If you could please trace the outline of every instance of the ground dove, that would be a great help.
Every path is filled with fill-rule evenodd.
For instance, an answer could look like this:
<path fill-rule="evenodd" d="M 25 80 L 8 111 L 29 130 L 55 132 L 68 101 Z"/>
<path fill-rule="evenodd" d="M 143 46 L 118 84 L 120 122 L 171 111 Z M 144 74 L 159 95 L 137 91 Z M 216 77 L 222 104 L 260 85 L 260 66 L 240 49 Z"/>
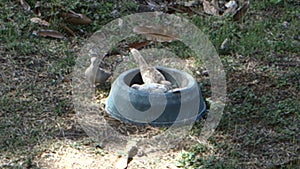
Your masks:
<path fill-rule="evenodd" d="M 133 56 L 133 57 L 138 64 L 139 66 L 140 71 L 144 84 L 142 85 L 135 84 L 131 86 L 136 89 L 150 92 L 163 93 L 168 91 L 171 86 L 171 83 L 165 79 L 165 78 L 162 73 L 157 70 L 156 68 L 149 65 L 148 64 L 142 56 L 139 51 L 133 48 L 131 48 L 130 51 Z"/>
<path fill-rule="evenodd" d="M 100 83 L 104 83 L 110 76 L 111 74 L 112 73 L 107 70 L 100 68 L 96 63 L 97 58 L 96 57 L 92 57 L 90 60 L 91 62 L 90 66 L 86 69 L 85 74 L 86 77 L 89 82 L 93 85 Z"/>

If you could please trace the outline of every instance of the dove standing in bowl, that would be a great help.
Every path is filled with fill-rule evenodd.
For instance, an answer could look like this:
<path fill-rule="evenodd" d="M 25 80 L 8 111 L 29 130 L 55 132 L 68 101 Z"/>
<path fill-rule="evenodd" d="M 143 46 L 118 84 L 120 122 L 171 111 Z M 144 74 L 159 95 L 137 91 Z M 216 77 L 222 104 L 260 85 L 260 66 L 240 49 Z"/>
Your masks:
<path fill-rule="evenodd" d="M 134 60 L 138 63 L 143 82 L 145 83 L 141 85 L 136 84 L 132 85 L 132 87 L 138 90 L 141 90 L 151 92 L 162 93 L 166 92 L 170 89 L 172 84 L 168 81 L 165 79 L 164 75 L 160 72 L 154 67 L 149 65 L 145 60 L 138 50 L 131 48 L 130 51 L 133 56 Z"/>

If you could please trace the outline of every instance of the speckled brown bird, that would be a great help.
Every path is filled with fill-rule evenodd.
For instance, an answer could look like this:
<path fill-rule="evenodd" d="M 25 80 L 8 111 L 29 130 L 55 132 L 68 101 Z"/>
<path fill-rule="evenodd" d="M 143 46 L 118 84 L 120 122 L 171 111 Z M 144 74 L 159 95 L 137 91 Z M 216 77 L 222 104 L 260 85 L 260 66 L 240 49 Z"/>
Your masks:
<path fill-rule="evenodd" d="M 154 83 L 163 84 L 167 84 L 171 83 L 167 81 L 161 72 L 160 72 L 155 68 L 149 65 L 145 60 L 138 50 L 131 48 L 130 51 L 134 58 L 137 63 L 138 63 L 140 70 L 141 75 L 144 83 L 147 84 Z"/>
<path fill-rule="evenodd" d="M 134 88 L 139 89 L 147 89 L 147 91 L 152 91 L 152 87 L 156 88 L 160 88 L 162 89 L 158 91 L 161 91 L 166 92 L 171 86 L 171 83 L 165 79 L 165 78 L 162 73 L 158 71 L 155 67 L 149 65 L 145 60 L 138 50 L 131 48 L 130 51 L 133 56 L 134 60 L 138 63 L 139 67 L 143 82 L 144 82 L 144 87 L 139 87 L 135 83 Z M 164 90 L 165 87 L 167 90 Z"/>
<path fill-rule="evenodd" d="M 103 83 L 111 76 L 111 72 L 110 72 L 107 70 L 100 68 L 96 63 L 97 58 L 96 57 L 92 57 L 90 60 L 91 62 L 90 66 L 86 69 L 85 74 L 86 79 L 88 80 L 91 85 L 100 84 L 98 83 Z"/>

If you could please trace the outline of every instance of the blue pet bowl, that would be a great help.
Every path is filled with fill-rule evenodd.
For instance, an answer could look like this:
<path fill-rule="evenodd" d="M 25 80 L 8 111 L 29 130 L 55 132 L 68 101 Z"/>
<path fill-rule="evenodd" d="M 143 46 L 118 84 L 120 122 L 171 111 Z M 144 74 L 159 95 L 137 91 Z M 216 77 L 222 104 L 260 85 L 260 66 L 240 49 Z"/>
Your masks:
<path fill-rule="evenodd" d="M 192 76 L 185 72 L 176 69 L 158 66 L 160 67 L 156 67 L 165 77 L 169 81 L 173 84 L 177 85 L 179 89 L 173 92 L 159 93 L 151 93 L 143 91 L 140 91 L 130 87 L 133 84 L 142 84 L 142 78 L 139 69 L 132 69 L 122 73 L 113 83 L 105 108 L 108 114 L 115 118 L 128 123 L 139 125 L 164 126 L 170 126 L 177 125 L 175 126 L 187 125 L 199 120 L 206 109 L 206 106 L 202 96 L 201 91 L 196 80 Z"/>

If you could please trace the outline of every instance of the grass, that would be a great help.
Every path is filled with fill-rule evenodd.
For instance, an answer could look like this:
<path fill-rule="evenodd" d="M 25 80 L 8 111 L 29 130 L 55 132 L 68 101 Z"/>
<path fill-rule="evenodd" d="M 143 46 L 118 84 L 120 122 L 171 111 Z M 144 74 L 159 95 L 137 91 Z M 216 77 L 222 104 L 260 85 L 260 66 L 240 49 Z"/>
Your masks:
<path fill-rule="evenodd" d="M 266 0 L 262 1 L 251 1 L 251 7 L 247 16 L 240 22 L 233 22 L 229 18 L 221 19 L 217 17 L 185 16 L 207 34 L 212 42 L 218 50 L 227 75 L 228 99 L 222 120 L 215 133 L 210 139 L 210 148 L 200 144 L 189 148 L 179 156 L 177 165 L 184 168 L 258 168 L 274 166 L 280 168 L 296 168 L 299 163 L 294 159 L 299 159 L 300 141 L 300 101 L 299 97 L 300 85 L 299 81 L 300 71 L 299 63 L 300 47 L 299 36 L 300 16 L 299 3 L 291 0 L 272 3 Z M 77 0 L 67 1 L 52 0 L 44 3 L 43 16 L 48 16 L 52 24 L 49 29 L 60 29 L 59 24 L 63 19 L 59 17 L 61 12 L 71 10 L 85 14 L 94 21 L 91 25 L 69 26 L 81 36 L 72 37 L 63 31 L 68 38 L 61 40 L 33 36 L 31 31 L 41 29 L 38 25 L 31 23 L 29 19 L 35 15 L 29 12 L 25 12 L 17 1 L 2 1 L 0 7 L 0 64 L 0 167 L 5 168 L 39 168 L 35 158 L 50 150 L 56 151 L 59 147 L 50 147 L 57 142 L 64 140 L 73 140 L 60 143 L 65 146 L 69 146 L 75 149 L 86 149 L 90 153 L 107 154 L 96 148 L 95 142 L 90 140 L 82 132 L 76 120 L 71 101 L 71 79 L 72 68 L 75 64 L 76 54 L 89 36 L 103 25 L 114 19 L 111 13 L 116 5 L 111 1 L 83 3 Z M 136 11 L 138 5 L 132 1 L 121 3 L 123 7 L 118 16 L 127 15 Z M 184 47 L 175 43 L 168 46 L 184 58 L 185 49 L 188 56 L 194 55 Z M 218 49 L 226 37 L 230 40 L 227 50 Z M 204 89 L 204 95 L 208 96 L 210 91 Z M 35 1 L 28 1 L 29 5 L 34 6 Z M 199 131 L 194 129 L 193 133 L 196 137 Z"/>

